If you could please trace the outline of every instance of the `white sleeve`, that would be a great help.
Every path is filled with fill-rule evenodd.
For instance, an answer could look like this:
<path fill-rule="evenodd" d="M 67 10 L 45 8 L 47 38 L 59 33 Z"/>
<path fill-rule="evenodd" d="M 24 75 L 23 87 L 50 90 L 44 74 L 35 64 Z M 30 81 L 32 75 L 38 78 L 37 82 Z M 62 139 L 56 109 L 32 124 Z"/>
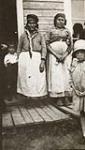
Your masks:
<path fill-rule="evenodd" d="M 7 64 L 9 63 L 9 59 L 7 55 L 4 57 L 4 64 L 7 68 Z"/>
<path fill-rule="evenodd" d="M 6 59 L 6 55 L 4 58 L 4 65 L 7 66 Z"/>

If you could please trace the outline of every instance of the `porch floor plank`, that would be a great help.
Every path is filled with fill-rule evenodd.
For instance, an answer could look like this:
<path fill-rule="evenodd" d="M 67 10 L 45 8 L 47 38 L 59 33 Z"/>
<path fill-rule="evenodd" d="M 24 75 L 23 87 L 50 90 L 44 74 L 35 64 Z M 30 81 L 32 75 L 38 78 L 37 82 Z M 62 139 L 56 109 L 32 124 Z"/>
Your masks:
<path fill-rule="evenodd" d="M 80 114 L 75 111 L 71 108 L 63 106 L 59 108 L 60 110 L 67 113 L 72 115 L 73 116 L 77 116 L 78 118 Z"/>
<path fill-rule="evenodd" d="M 53 114 L 54 112 L 56 116 L 56 120 L 60 120 L 65 119 L 69 117 L 70 116 L 66 114 L 61 111 L 57 108 L 56 109 L 56 104 L 52 105 L 52 101 L 50 104 L 49 101 L 45 101 L 40 103 L 44 103 L 44 105 L 48 106 L 51 110 L 52 112 L 53 110 Z"/>
<path fill-rule="evenodd" d="M 58 120 L 57 115 L 47 106 L 46 105 L 43 109 L 52 119 L 54 121 Z"/>
<path fill-rule="evenodd" d="M 26 123 L 33 123 L 34 122 L 31 116 L 27 110 L 26 109 L 26 108 L 19 106 L 19 108 L 21 112 L 22 116 L 23 116 Z"/>
<path fill-rule="evenodd" d="M 6 114 L 2 114 L 2 126 L 5 127 L 9 127 L 13 126 L 13 121 L 12 120 L 11 113 L 4 113 Z"/>
<path fill-rule="evenodd" d="M 53 110 L 53 111 L 56 115 L 57 119 L 65 119 L 69 117 L 69 116 L 57 109 L 55 109 L 57 108 L 51 105 L 48 105 L 51 110 Z"/>
<path fill-rule="evenodd" d="M 26 123 L 21 114 L 18 108 L 19 107 L 12 107 L 12 116 L 15 126 L 23 124 L 27 124 Z"/>
<path fill-rule="evenodd" d="M 27 110 L 30 114 L 34 122 L 36 123 L 39 122 L 37 123 L 41 122 L 44 122 L 43 118 L 41 118 L 41 117 L 38 112 L 37 112 L 35 108 L 29 108 L 31 109 L 27 109 Z"/>
<path fill-rule="evenodd" d="M 45 113 L 45 110 L 44 112 L 42 108 L 36 108 L 36 109 L 41 116 L 44 120 L 45 122 L 49 122 L 53 120 L 52 119 L 49 115 Z"/>

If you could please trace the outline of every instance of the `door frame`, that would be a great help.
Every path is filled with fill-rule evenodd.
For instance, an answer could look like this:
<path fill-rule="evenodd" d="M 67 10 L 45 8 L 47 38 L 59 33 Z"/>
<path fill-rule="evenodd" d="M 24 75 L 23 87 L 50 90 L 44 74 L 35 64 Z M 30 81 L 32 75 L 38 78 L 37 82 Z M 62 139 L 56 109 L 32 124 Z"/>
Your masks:
<path fill-rule="evenodd" d="M 17 16 L 17 23 L 18 35 L 18 39 L 19 39 L 21 35 L 24 31 L 24 20 L 23 7 L 23 0 L 16 0 L 16 4 Z"/>

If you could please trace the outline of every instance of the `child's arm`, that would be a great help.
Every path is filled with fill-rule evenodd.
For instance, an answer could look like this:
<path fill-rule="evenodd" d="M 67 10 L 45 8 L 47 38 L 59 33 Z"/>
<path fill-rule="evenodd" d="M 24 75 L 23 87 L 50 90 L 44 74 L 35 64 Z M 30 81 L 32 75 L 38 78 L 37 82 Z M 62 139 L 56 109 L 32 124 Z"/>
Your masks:
<path fill-rule="evenodd" d="M 6 68 L 8 65 L 9 63 L 10 65 L 10 62 L 8 58 L 6 57 L 8 56 L 5 56 L 4 60 L 4 64 Z"/>

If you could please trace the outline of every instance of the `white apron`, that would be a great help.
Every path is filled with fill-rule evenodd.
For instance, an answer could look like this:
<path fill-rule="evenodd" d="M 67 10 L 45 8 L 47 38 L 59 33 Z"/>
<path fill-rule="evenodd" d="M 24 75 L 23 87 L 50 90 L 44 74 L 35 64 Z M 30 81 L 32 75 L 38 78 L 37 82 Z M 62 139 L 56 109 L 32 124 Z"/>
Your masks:
<path fill-rule="evenodd" d="M 70 79 L 71 79 L 69 71 L 71 62 L 71 55 L 67 56 L 67 57 L 64 62 L 65 63 L 59 63 L 56 61 L 56 57 L 50 53 L 49 52 L 48 65 L 48 86 L 49 96 L 52 97 L 58 97 L 71 96 L 71 92 L 72 90 L 70 84 Z M 66 46 L 65 42 L 61 42 L 61 40 L 59 45 L 59 42 L 56 42 L 55 45 L 50 44 L 52 45 L 50 46 L 54 46 L 51 48 L 56 48 L 53 50 L 57 50 L 58 54 L 61 55 L 62 55 L 62 53 L 66 51 L 67 46 Z"/>
<path fill-rule="evenodd" d="M 41 97 L 47 95 L 47 91 L 46 76 L 46 71 L 45 69 L 43 73 L 40 73 L 39 68 L 39 66 L 41 62 L 41 54 L 38 52 L 32 52 L 32 59 L 30 58 L 29 53 L 30 52 L 22 52 L 19 57 L 18 72 L 18 79 L 17 88 L 17 92 L 24 95 L 28 97 Z"/>

